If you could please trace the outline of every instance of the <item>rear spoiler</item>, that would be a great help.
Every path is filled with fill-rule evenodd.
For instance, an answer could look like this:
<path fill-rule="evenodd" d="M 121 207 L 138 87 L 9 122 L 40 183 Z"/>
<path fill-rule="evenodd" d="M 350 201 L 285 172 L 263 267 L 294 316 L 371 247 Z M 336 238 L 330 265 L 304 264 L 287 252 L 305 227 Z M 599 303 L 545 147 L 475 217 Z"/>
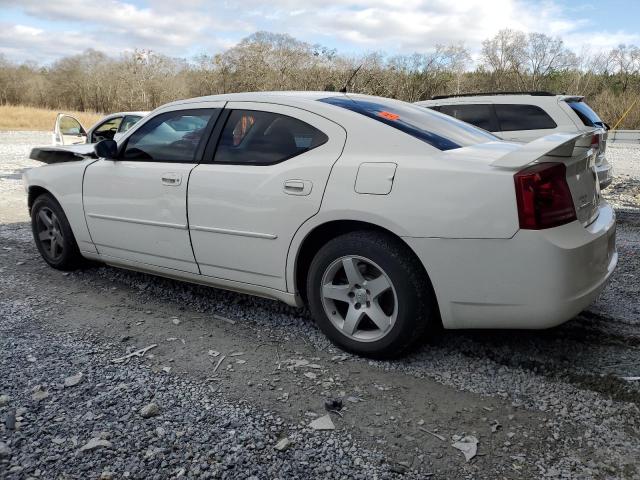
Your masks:
<path fill-rule="evenodd" d="M 36 147 L 31 150 L 29 157 L 30 159 L 49 164 L 60 163 L 74 161 L 81 161 L 90 158 L 97 158 L 97 157 L 94 151 L 94 145 L 90 144 L 81 144 L 79 145 L 75 145 L 56 147 L 52 146 L 40 147 Z"/>
<path fill-rule="evenodd" d="M 588 132 L 584 133 L 558 133 L 549 135 L 535 140 L 525 144 L 520 148 L 504 155 L 491 163 L 491 166 L 508 169 L 514 169 L 523 167 L 529 164 L 547 157 L 553 157 L 549 160 L 557 159 L 559 157 L 571 158 L 579 156 L 586 157 L 596 152 L 591 147 L 593 132 Z"/>

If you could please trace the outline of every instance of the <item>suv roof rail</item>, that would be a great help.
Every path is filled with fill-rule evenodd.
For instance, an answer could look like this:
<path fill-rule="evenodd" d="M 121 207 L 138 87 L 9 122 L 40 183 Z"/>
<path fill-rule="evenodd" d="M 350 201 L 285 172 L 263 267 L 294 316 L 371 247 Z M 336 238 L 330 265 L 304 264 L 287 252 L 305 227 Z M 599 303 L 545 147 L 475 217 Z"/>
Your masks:
<path fill-rule="evenodd" d="M 551 92 L 543 91 L 522 91 L 518 92 L 512 91 L 507 91 L 503 92 L 488 92 L 466 93 L 461 94 L 441 95 L 432 96 L 431 99 L 434 100 L 456 97 L 486 96 L 499 95 L 520 95 L 543 96 L 555 96 L 556 94 Z"/>

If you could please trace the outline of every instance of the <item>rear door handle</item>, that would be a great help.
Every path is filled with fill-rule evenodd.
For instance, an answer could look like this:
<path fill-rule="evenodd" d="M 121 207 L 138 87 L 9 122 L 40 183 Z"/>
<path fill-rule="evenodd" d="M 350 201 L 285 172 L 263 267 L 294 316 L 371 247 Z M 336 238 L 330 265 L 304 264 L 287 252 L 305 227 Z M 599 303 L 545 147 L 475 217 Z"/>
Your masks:
<path fill-rule="evenodd" d="M 293 195 L 305 196 L 310 194 L 312 189 L 312 183 L 311 181 L 295 179 L 285 180 L 283 189 L 286 194 Z"/>
<path fill-rule="evenodd" d="M 181 184 L 182 176 L 179 174 L 169 172 L 171 173 L 166 173 L 162 174 L 162 181 L 163 185 L 172 186 L 178 186 Z"/>

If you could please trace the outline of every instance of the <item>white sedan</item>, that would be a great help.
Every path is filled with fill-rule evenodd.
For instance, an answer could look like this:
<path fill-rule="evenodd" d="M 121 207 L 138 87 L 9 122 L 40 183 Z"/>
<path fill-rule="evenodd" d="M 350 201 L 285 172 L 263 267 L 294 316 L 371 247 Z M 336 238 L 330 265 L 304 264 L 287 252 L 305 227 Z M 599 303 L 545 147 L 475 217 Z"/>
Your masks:
<path fill-rule="evenodd" d="M 117 143 L 106 139 L 96 145 L 96 157 L 50 164 L 24 173 L 35 242 L 46 263 L 58 269 L 76 268 L 83 258 L 168 277 L 278 299 L 295 306 L 307 305 L 323 332 L 340 347 L 363 355 L 386 357 L 399 354 L 421 339 L 432 325 L 447 328 L 547 328 L 569 320 L 594 300 L 617 265 L 614 210 L 600 198 L 590 134 L 554 134 L 523 145 L 501 141 L 489 133 L 445 115 L 400 101 L 360 95 L 325 92 L 237 93 L 184 100 L 160 107 L 139 122 Z"/>
<path fill-rule="evenodd" d="M 149 112 L 139 111 L 137 112 L 121 112 L 109 114 L 101 119 L 88 129 L 85 128 L 78 119 L 68 114 L 62 113 L 58 113 L 52 134 L 53 145 L 59 146 L 64 145 L 92 144 L 105 139 L 119 140 L 129 129 Z"/>

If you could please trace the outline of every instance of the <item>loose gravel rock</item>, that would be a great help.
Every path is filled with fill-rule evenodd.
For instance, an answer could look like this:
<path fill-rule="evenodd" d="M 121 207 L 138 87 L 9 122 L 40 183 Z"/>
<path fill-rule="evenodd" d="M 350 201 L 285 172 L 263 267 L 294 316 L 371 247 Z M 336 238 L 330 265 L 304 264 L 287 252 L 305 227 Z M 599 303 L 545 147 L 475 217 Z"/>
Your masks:
<path fill-rule="evenodd" d="M 26 476 L 99 478 L 105 470 L 118 477 L 147 478 L 169 478 L 184 470 L 184 476 L 203 478 L 231 478 L 255 476 L 262 478 L 389 478 L 390 470 L 380 454 L 361 448 L 348 432 L 317 433 L 301 425 L 287 423 L 276 413 L 257 409 L 247 402 L 229 403 L 215 385 L 155 374 L 140 363 L 112 364 L 112 346 L 80 340 L 40 329 L 25 331 L 25 324 L 36 326 L 41 315 L 25 304 L 2 301 L 0 305 L 0 375 L 9 387 L 16 403 L 24 409 L 20 428 L 13 433 L 3 432 L 7 442 L 0 444 L 1 467 L 6 472 L 3 478 L 20 478 Z M 141 421 L 134 406 L 150 397 L 158 398 L 164 407 L 161 420 Z M 80 362 L 86 365 L 86 380 L 69 390 L 55 380 L 73 364 Z M 27 364 L 19 371 L 12 367 L 15 358 L 20 356 L 37 344 L 44 362 Z M 36 382 L 49 388 L 52 394 L 39 404 L 32 402 L 30 386 Z M 271 448 L 283 432 L 288 432 L 289 448 L 277 453 Z M 149 402 L 140 413 L 156 414 L 157 405 Z M 359 468 L 355 466 L 355 457 L 362 459 Z M 406 478 L 421 478 L 416 473 Z"/>
<path fill-rule="evenodd" d="M 82 373 L 78 373 L 78 374 L 68 377 L 64 379 L 64 386 L 68 388 L 73 387 L 77 385 L 82 381 L 83 377 Z"/>
<path fill-rule="evenodd" d="M 140 411 L 140 415 L 144 418 L 149 418 L 154 417 L 160 414 L 160 408 L 155 402 L 151 402 L 143 407 Z"/>

